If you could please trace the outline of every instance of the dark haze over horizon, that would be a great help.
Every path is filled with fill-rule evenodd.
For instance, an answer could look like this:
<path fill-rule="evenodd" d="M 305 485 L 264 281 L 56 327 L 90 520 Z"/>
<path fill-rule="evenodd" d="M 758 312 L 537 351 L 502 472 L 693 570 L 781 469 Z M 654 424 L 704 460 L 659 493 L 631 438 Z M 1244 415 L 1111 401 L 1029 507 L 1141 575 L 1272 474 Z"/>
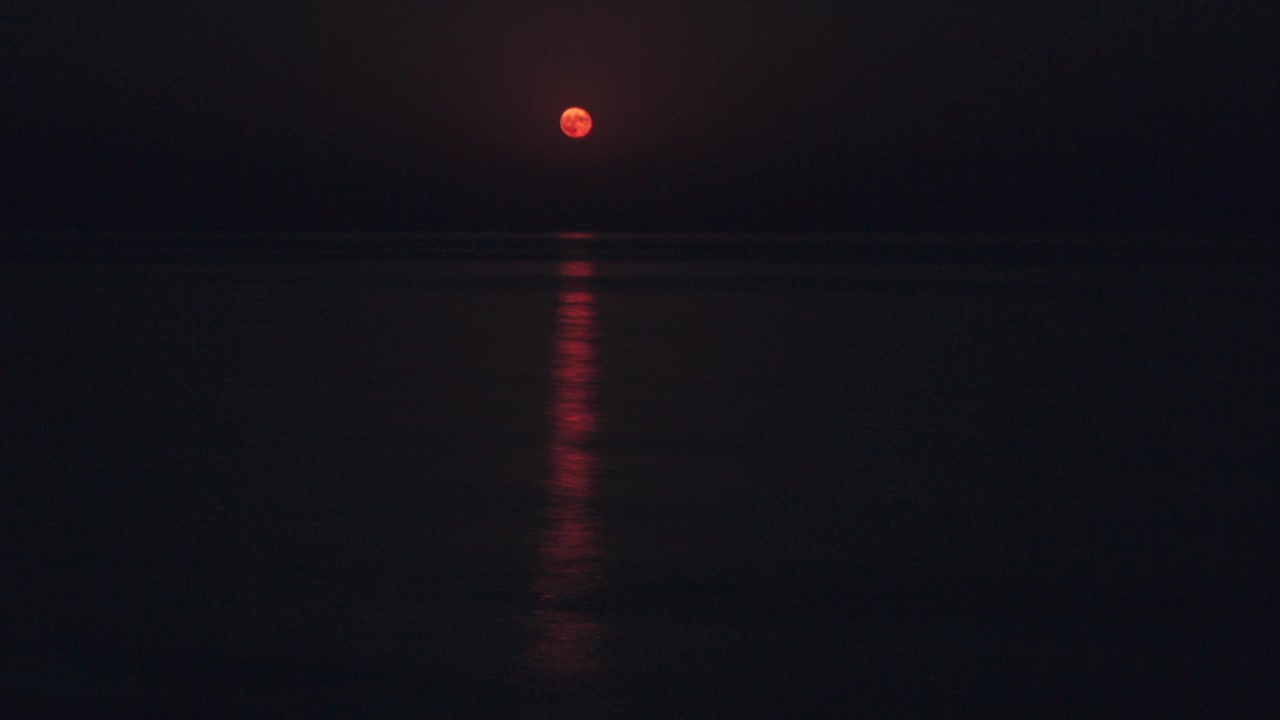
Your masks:
<path fill-rule="evenodd" d="M 912 230 L 1177 229 L 1270 230 L 1280 225 L 1275 107 L 1280 106 L 1280 12 L 1261 3 L 1131 2 L 1093 8 L 1048 2 L 954 4 L 933 0 L 857 4 L 729 2 L 380 2 L 373 5 L 342 1 L 251 3 L 236 1 L 192 4 L 23 2 L 4 12 L 3 128 L 0 134 L 0 229 L 399 230 Z M 584 142 L 566 140 L 556 127 L 560 110 L 575 103 L 593 112 L 596 128 Z"/>

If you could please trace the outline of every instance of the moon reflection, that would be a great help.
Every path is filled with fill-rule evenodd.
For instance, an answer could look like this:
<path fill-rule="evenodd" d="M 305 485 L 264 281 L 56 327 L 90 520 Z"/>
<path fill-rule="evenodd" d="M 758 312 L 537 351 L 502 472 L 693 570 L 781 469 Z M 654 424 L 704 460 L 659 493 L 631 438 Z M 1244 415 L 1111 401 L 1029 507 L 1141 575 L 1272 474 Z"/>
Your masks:
<path fill-rule="evenodd" d="M 598 460 L 590 445 L 600 419 L 595 405 L 598 370 L 595 346 L 595 298 L 588 283 L 595 270 L 589 261 L 567 261 L 562 264 L 552 367 L 550 474 L 546 487 L 545 527 L 539 543 L 540 571 L 533 584 L 537 605 L 534 621 L 536 638 L 530 655 L 535 670 L 544 677 L 565 681 L 588 681 L 600 671 L 599 623 L 591 607 L 600 584 L 601 562 L 598 521 L 593 505 L 598 475 Z"/>

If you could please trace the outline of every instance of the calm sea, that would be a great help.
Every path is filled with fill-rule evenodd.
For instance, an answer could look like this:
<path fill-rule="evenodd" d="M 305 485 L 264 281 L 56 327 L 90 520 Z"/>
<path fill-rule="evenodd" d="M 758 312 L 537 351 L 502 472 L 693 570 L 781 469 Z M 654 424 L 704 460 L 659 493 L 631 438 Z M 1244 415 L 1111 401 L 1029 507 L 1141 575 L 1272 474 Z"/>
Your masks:
<path fill-rule="evenodd" d="M 1280 264 L 1269 238 L 567 235 L 13 236 L 0 265 L 0 364 L 5 374 L 1 431 L 0 701 L 11 716 L 88 717 L 915 717 L 1065 714 L 1071 716 L 1241 716 L 1277 701 L 1277 444 L 1280 437 Z"/>

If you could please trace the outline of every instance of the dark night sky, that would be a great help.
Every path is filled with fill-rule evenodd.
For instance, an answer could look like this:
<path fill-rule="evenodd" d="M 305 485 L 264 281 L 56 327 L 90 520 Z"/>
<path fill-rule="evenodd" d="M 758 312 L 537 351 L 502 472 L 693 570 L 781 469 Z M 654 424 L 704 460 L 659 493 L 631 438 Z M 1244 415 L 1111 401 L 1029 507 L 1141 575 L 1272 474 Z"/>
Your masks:
<path fill-rule="evenodd" d="M 618 3 L 563 0 L 435 2 L 311 0 L 116 3 L 19 0 L 0 12 L 0 163 L 0 228 L 203 229 L 1060 229 L 1174 228 L 1270 230 L 1280 226 L 1280 79 L 1280 11 L 1275 3 L 1165 1 L 1108 3 L 881 0 L 853 3 L 654 0 Z M 571 103 L 589 108 L 597 124 L 590 139 L 574 143 L 558 133 L 558 112 Z"/>

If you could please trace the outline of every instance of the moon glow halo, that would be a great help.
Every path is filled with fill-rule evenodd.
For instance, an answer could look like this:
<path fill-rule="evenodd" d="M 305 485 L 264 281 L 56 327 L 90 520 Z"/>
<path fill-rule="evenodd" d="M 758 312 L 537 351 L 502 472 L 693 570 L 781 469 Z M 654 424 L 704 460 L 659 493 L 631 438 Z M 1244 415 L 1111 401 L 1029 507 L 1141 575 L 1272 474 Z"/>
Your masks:
<path fill-rule="evenodd" d="M 576 106 L 565 109 L 560 118 L 560 126 L 562 130 L 568 137 L 578 139 L 585 137 L 592 130 L 592 118 L 586 110 Z"/>

